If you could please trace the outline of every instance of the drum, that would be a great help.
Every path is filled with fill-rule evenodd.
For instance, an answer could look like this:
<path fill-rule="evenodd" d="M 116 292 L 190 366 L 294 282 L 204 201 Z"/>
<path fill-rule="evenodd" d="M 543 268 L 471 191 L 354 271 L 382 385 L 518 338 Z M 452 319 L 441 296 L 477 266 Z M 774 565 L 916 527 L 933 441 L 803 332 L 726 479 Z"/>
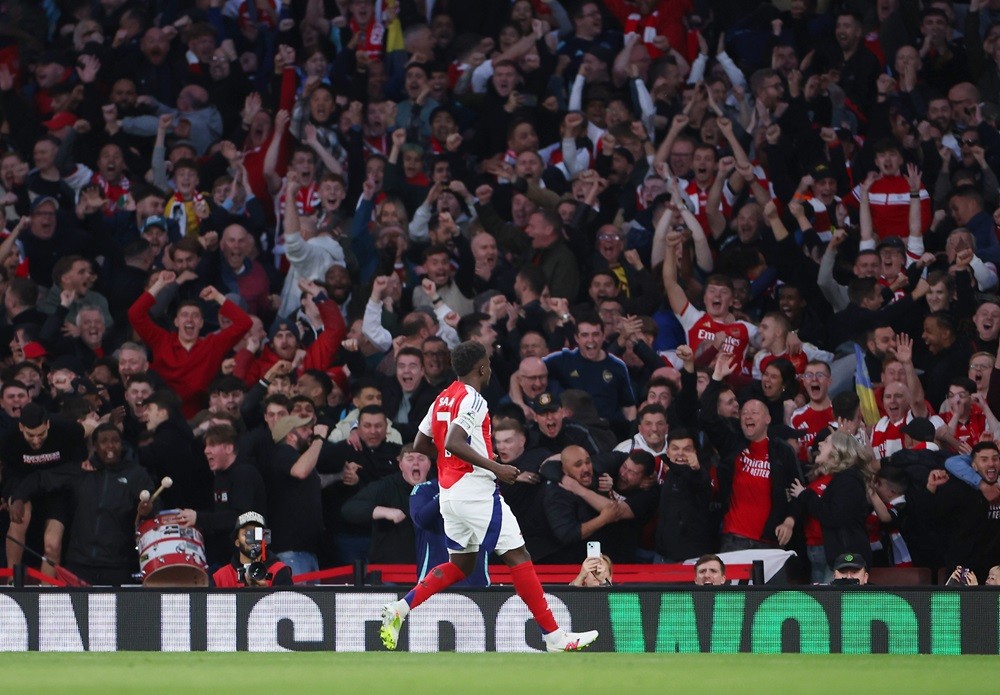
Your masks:
<path fill-rule="evenodd" d="M 155 587 L 203 587 L 208 585 L 208 570 L 203 535 L 195 528 L 182 527 L 172 521 L 179 510 L 167 510 L 141 524 L 138 531 L 138 542 L 139 562 L 144 586 Z"/>

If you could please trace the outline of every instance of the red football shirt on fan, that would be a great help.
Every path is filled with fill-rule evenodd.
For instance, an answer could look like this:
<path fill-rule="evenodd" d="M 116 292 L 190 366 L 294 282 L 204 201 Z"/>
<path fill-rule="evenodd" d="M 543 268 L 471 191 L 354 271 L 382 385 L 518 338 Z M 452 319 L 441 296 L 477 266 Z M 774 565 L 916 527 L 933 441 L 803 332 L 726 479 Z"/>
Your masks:
<path fill-rule="evenodd" d="M 731 323 L 723 323 L 715 320 L 705 312 L 695 308 L 688 302 L 682 313 L 677 316 L 685 331 L 687 338 L 687 343 L 696 354 L 701 343 L 706 340 L 710 341 L 714 340 L 716 333 L 721 331 L 727 334 L 721 351 L 733 354 L 734 363 L 742 365 L 745 359 L 745 353 L 750 342 L 757 332 L 757 327 L 750 323 L 738 320 Z"/>
<path fill-rule="evenodd" d="M 809 404 L 794 411 L 791 417 L 791 428 L 809 433 L 798 439 L 798 454 L 800 461 L 808 462 L 808 452 L 818 433 L 834 421 L 832 406 L 821 410 L 813 408 Z"/>
<path fill-rule="evenodd" d="M 734 465 L 734 471 L 729 509 L 723 521 L 723 532 L 737 535 L 759 541 L 764 533 L 764 528 L 771 511 L 771 468 L 769 460 L 769 442 L 766 438 L 758 442 L 752 442 L 737 458 Z"/>
<path fill-rule="evenodd" d="M 973 403 L 968 421 L 964 423 L 958 422 L 955 428 L 955 437 L 961 442 L 973 446 L 979 442 L 986 429 L 986 420 L 985 415 L 979 406 Z M 943 413 L 942 417 L 946 424 L 950 424 L 952 420 L 956 417 L 955 413 Z"/>
<path fill-rule="evenodd" d="M 823 538 L 820 521 L 811 515 L 807 514 L 804 529 L 807 546 L 823 546 Z M 821 497 L 832 479 L 832 474 L 825 474 L 810 482 L 806 487 L 816 493 L 817 497 Z"/>

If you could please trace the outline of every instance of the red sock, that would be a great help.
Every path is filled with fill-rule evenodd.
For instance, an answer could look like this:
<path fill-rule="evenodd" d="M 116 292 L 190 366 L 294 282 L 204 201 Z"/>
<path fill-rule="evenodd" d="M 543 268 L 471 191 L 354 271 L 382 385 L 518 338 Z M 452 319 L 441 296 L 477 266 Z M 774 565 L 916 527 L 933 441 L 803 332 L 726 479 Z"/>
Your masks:
<path fill-rule="evenodd" d="M 530 560 L 510 568 L 511 574 L 516 592 L 526 604 L 543 632 L 547 634 L 559 629 L 557 624 L 544 596 L 544 592 L 534 568 L 533 564 Z"/>
<path fill-rule="evenodd" d="M 411 609 L 415 608 L 432 596 L 440 591 L 465 578 L 465 575 L 459 567 L 451 562 L 446 562 L 434 568 L 404 597 Z"/>

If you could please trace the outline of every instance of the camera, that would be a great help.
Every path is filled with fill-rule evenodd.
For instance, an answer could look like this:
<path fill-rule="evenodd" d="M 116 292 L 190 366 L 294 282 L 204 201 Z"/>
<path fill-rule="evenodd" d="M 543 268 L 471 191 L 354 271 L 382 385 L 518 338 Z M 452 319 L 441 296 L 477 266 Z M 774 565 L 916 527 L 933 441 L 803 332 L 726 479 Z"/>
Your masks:
<path fill-rule="evenodd" d="M 268 572 L 268 568 L 265 563 L 258 561 L 253 561 L 245 568 L 244 577 L 244 583 L 248 585 L 255 583 L 272 579 L 273 575 Z"/>
<path fill-rule="evenodd" d="M 255 527 L 247 530 L 245 537 L 245 554 L 251 561 L 242 572 L 243 583 L 249 586 L 264 581 L 268 581 L 274 577 L 268 571 L 268 565 L 261 560 L 266 559 L 265 549 L 270 540 L 270 529 Z"/>
<path fill-rule="evenodd" d="M 245 535 L 246 551 L 246 555 L 252 560 L 258 560 L 263 556 L 265 544 L 270 543 L 271 535 L 270 530 L 259 527 L 255 527 L 248 530 Z"/>

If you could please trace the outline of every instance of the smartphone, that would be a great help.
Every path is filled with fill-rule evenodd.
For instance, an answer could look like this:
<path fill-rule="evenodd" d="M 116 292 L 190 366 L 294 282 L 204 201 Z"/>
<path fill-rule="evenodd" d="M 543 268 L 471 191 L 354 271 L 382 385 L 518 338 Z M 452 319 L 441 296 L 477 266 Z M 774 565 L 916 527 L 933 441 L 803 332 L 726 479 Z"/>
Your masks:
<path fill-rule="evenodd" d="M 600 542 L 592 541 L 587 542 L 587 558 L 601 558 L 601 546 Z"/>
<path fill-rule="evenodd" d="M 959 568 L 959 572 L 957 577 L 953 576 L 949 577 L 946 583 L 946 586 L 968 586 L 968 568 Z"/>

